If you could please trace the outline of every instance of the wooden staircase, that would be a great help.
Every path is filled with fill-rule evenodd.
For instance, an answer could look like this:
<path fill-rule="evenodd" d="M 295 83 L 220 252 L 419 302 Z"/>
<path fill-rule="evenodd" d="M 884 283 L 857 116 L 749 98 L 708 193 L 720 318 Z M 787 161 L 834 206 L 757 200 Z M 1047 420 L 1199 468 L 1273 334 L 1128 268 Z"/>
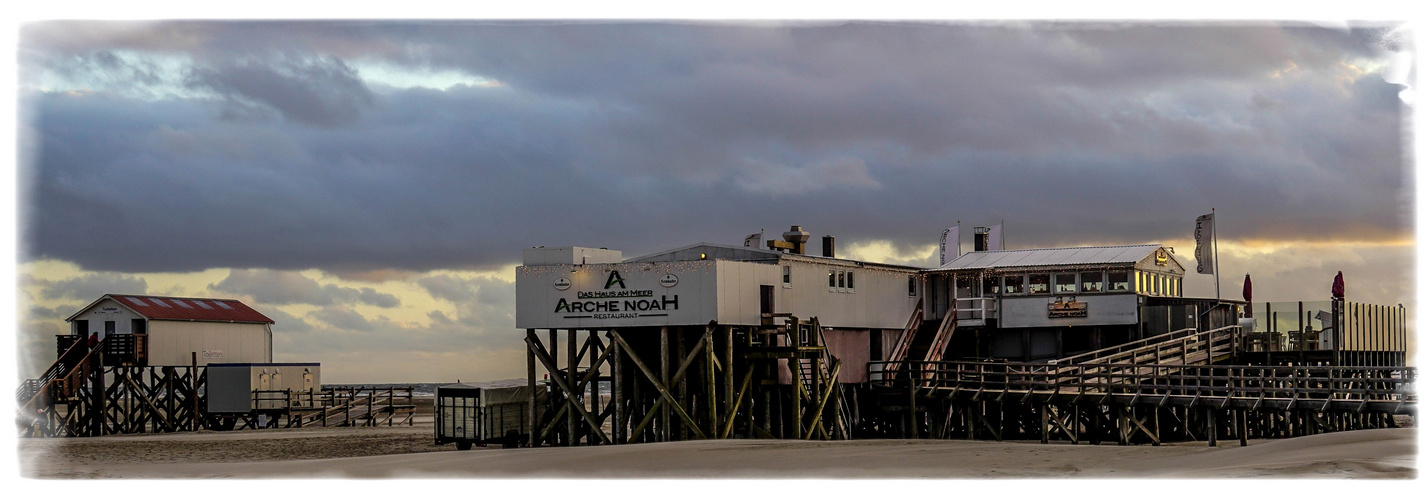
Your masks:
<path fill-rule="evenodd" d="M 909 366 L 913 371 L 923 369 L 943 360 L 952 338 L 958 326 L 957 313 L 955 307 L 949 308 L 940 322 L 930 324 L 924 323 L 924 311 L 919 302 L 890 357 L 886 361 L 884 368 L 887 380 L 894 380 L 907 363 L 920 366 Z"/>

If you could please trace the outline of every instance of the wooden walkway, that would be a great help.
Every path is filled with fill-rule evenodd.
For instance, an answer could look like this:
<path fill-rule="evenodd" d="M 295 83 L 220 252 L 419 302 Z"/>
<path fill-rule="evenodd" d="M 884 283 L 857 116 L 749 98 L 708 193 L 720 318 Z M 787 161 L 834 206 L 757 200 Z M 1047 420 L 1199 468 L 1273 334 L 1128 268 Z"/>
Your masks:
<path fill-rule="evenodd" d="M 879 422 L 872 422 L 883 434 L 901 437 L 981 437 L 1079 441 L 1081 435 L 1092 436 L 1091 442 L 1110 440 L 1124 444 L 1139 441 L 1157 444 L 1166 439 L 1216 441 L 1219 436 L 1233 436 L 1245 444 L 1248 438 L 1287 437 L 1339 430 L 1396 426 L 1394 416 L 1416 414 L 1416 368 L 1404 367 L 1346 366 L 1268 366 L 1153 364 L 1083 364 L 988 362 L 941 362 L 908 365 L 914 384 L 894 383 L 876 388 L 882 399 L 900 399 L 901 405 L 885 405 Z"/>

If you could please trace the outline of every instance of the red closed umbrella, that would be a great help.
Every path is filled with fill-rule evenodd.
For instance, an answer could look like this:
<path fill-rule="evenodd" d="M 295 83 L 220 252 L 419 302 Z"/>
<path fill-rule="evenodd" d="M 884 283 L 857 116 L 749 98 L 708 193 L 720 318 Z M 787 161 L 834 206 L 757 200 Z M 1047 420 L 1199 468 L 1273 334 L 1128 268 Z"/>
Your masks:
<path fill-rule="evenodd" d="M 1342 272 L 1339 270 L 1333 282 L 1331 291 L 1333 299 L 1340 299 L 1344 298 L 1344 281 Z"/>
<path fill-rule="evenodd" d="M 1242 294 L 1244 299 L 1247 304 L 1247 317 L 1251 318 L 1253 317 L 1252 310 L 1252 284 L 1250 274 L 1245 274 L 1245 279 Z"/>

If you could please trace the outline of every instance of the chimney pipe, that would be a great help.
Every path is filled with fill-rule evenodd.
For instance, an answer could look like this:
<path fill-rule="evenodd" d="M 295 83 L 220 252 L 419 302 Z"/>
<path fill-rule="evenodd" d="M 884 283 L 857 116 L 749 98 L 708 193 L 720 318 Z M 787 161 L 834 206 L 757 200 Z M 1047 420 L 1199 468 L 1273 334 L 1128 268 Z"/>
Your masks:
<path fill-rule="evenodd" d="M 824 257 L 835 258 L 835 238 L 831 235 L 824 235 L 822 238 L 822 248 Z"/>
<path fill-rule="evenodd" d="M 783 239 L 792 245 L 791 252 L 792 253 L 804 256 L 806 243 L 810 238 L 810 233 L 804 231 L 800 225 L 793 225 L 789 231 L 783 233 Z"/>

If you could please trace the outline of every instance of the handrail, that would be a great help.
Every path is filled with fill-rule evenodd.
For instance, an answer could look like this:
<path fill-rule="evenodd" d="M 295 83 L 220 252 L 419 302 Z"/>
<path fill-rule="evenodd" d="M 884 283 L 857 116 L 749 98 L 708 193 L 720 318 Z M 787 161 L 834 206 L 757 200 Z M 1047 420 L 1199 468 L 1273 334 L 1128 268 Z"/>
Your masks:
<path fill-rule="evenodd" d="M 1074 364 L 1083 363 L 1100 357 L 1104 357 L 1103 353 L 1113 354 L 1127 350 L 1138 349 L 1153 344 L 1173 339 L 1187 332 L 1189 336 L 1197 332 L 1195 328 L 1185 328 L 1126 343 L 1055 360 L 1054 364 Z"/>
<path fill-rule="evenodd" d="M 1201 365 L 1122 365 L 1086 364 L 1059 366 L 1060 373 L 1052 373 L 1049 369 L 1056 366 L 1043 363 L 952 361 L 933 363 L 919 363 L 906 369 L 914 377 L 934 381 L 930 388 L 970 394 L 1014 392 L 1029 395 L 1073 394 L 1077 395 L 1215 398 L 1222 400 L 1274 400 L 1292 405 L 1307 402 L 1324 407 L 1331 402 L 1416 404 L 1417 368 L 1402 366 L 1291 366 Z M 1063 375 L 1066 367 L 1079 375 L 1067 381 Z"/>
<path fill-rule="evenodd" d="M 888 374 L 894 377 L 908 356 L 913 339 L 924 320 L 924 312 L 923 303 L 919 300 L 898 342 L 893 350 L 891 357 L 887 359 L 884 365 Z"/>
<path fill-rule="evenodd" d="M 77 379 L 88 373 L 89 358 L 98 352 L 102 352 L 108 341 L 107 336 L 91 348 L 82 340 L 76 342 L 67 349 L 45 373 L 34 394 L 23 404 L 16 409 L 21 412 L 31 411 L 40 399 L 52 391 L 54 387 L 67 388 L 77 385 Z M 75 357 L 80 358 L 73 365 L 67 366 L 65 361 Z M 83 357 L 79 356 L 79 352 L 84 352 Z M 57 372 L 64 371 L 62 376 Z"/>

